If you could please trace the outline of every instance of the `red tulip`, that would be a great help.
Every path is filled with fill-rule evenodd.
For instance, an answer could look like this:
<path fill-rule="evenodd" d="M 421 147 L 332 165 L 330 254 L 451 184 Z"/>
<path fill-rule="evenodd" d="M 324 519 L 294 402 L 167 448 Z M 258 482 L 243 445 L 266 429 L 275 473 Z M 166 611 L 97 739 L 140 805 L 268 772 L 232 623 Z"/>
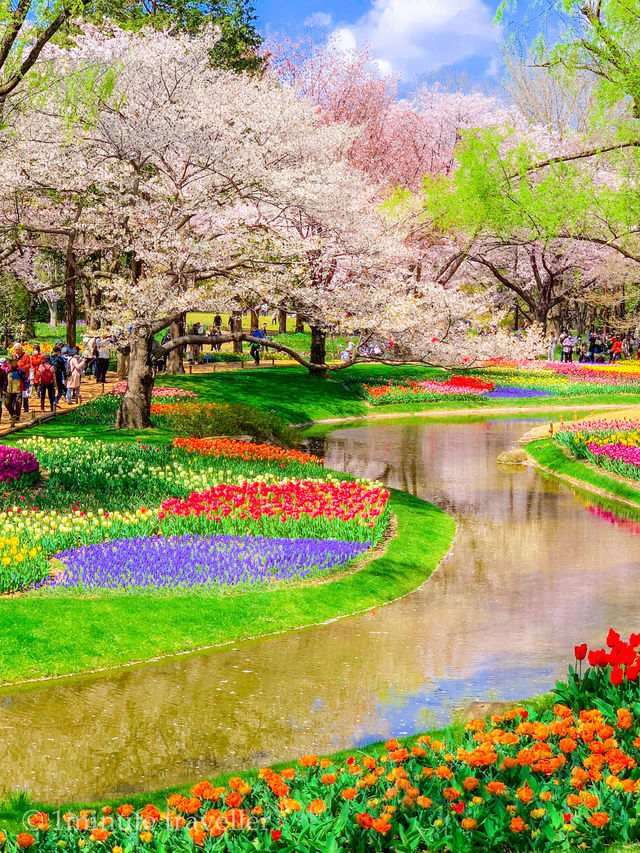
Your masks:
<path fill-rule="evenodd" d="M 616 686 L 620 685 L 623 679 L 623 671 L 620 666 L 616 666 L 611 669 L 610 674 L 610 680 L 612 685 Z"/>
<path fill-rule="evenodd" d="M 633 647 L 637 647 L 640 643 L 640 633 L 632 633 L 630 636 L 629 640 L 629 644 Z"/>
<path fill-rule="evenodd" d="M 626 666 L 626 679 L 631 682 L 633 682 L 637 680 L 640 673 L 640 666 L 636 665 L 632 666 Z"/>
<path fill-rule="evenodd" d="M 620 643 L 620 636 L 612 627 L 608 633 L 606 642 L 609 647 L 613 647 Z"/>
<path fill-rule="evenodd" d="M 598 650 L 593 650 L 588 653 L 588 661 L 590 666 L 595 667 L 601 667 L 606 666 L 609 661 L 608 653 L 603 649 Z"/>
<path fill-rule="evenodd" d="M 458 803 L 454 803 L 451 805 L 452 811 L 453 811 L 457 814 L 461 814 L 465 811 L 464 810 L 465 807 L 463 802 L 456 802 Z"/>
<path fill-rule="evenodd" d="M 572 818 L 572 814 L 570 813 L 563 813 L 563 818 L 565 823 L 570 823 Z"/>
<path fill-rule="evenodd" d="M 271 833 L 271 837 L 272 841 L 277 842 L 279 841 L 282 835 L 282 830 L 272 830 Z"/>
<path fill-rule="evenodd" d="M 583 642 L 583 644 L 575 646 L 574 650 L 575 654 L 576 661 L 583 661 L 587 654 L 587 644 Z"/>

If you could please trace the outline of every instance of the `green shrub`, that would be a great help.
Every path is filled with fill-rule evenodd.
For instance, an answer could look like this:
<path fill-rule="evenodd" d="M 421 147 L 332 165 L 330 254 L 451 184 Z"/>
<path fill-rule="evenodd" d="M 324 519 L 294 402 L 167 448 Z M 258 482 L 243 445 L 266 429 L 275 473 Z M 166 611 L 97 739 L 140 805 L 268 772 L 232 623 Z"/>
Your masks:
<path fill-rule="evenodd" d="M 296 432 L 280 417 L 250 405 L 242 404 L 188 404 L 166 406 L 165 420 L 170 429 L 179 436 L 200 438 L 207 436 L 250 436 L 258 442 L 274 443 L 289 447 L 296 443 Z"/>

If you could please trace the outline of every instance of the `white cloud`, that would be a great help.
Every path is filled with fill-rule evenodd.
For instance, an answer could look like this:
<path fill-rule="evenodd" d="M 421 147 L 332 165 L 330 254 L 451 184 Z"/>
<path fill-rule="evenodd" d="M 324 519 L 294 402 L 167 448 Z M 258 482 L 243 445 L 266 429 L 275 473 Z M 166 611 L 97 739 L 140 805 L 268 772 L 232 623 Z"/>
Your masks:
<path fill-rule="evenodd" d="M 491 58 L 486 70 L 485 75 L 487 77 L 497 77 L 500 72 L 500 65 L 497 57 L 495 56 Z"/>
<path fill-rule="evenodd" d="M 308 16 L 304 22 L 304 26 L 321 29 L 327 29 L 333 25 L 333 16 L 329 13 L 319 11 Z"/>
<path fill-rule="evenodd" d="M 501 33 L 499 28 L 492 24 L 493 12 L 483 0 L 373 0 L 372 8 L 355 23 L 335 30 L 333 36 L 337 44 L 345 47 L 369 45 L 375 59 L 381 68 L 404 73 L 410 76 L 436 70 L 444 66 L 458 63 L 473 57 L 491 57 L 495 52 Z"/>

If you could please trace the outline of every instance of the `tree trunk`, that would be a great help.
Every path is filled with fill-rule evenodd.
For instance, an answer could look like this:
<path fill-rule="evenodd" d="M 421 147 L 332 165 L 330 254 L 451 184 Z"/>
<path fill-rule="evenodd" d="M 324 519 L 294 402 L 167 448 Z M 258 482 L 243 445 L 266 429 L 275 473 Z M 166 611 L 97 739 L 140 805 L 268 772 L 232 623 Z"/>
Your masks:
<path fill-rule="evenodd" d="M 76 293 L 76 276 L 75 267 L 73 263 L 72 255 L 68 252 L 65 268 L 65 312 L 66 334 L 66 344 L 71 347 L 76 347 L 76 332 L 77 316 Z"/>
<path fill-rule="evenodd" d="M 53 300 L 51 301 L 47 301 L 47 304 L 50 315 L 49 325 L 52 327 L 56 327 L 58 319 L 57 314 L 57 300 Z"/>
<path fill-rule="evenodd" d="M 132 333 L 130 337 L 130 351 L 128 377 L 128 386 L 121 402 L 116 421 L 116 428 L 139 430 L 146 429 L 151 426 L 150 415 L 151 402 L 154 379 L 151 354 L 153 345 L 153 335 L 148 326 L 138 326 Z"/>
<path fill-rule="evenodd" d="M 287 312 L 283 309 L 278 309 L 278 334 L 286 334 L 287 330 Z"/>
<path fill-rule="evenodd" d="M 168 356 L 166 373 L 172 375 L 184 374 L 185 370 L 183 360 L 183 347 L 177 347 L 170 352 Z M 185 324 L 186 314 L 183 314 L 181 318 L 177 321 L 172 322 L 170 328 L 170 338 L 173 340 L 185 334 Z"/>
<path fill-rule="evenodd" d="M 251 308 L 250 311 L 250 322 L 252 328 L 259 328 L 259 317 L 258 313 L 255 309 Z"/>
<path fill-rule="evenodd" d="M 542 327 L 543 336 L 547 334 L 548 323 L 549 305 L 539 303 L 535 307 L 534 313 L 533 315 L 535 319 Z"/>
<path fill-rule="evenodd" d="M 25 339 L 31 339 L 35 338 L 35 318 L 36 298 L 29 292 L 27 292 L 26 305 L 26 310 L 24 322 L 25 334 Z"/>
<path fill-rule="evenodd" d="M 242 331 L 242 313 L 239 311 L 233 311 L 233 331 L 241 333 Z M 242 341 L 238 340 L 234 340 L 233 349 L 235 354 L 242 354 L 243 350 Z"/>
<path fill-rule="evenodd" d="M 323 367 L 310 368 L 309 371 L 311 375 L 325 376 L 327 371 L 326 364 L 326 336 L 322 329 L 316 326 L 311 326 L 311 342 L 310 359 L 313 364 L 319 365 L 323 365 Z"/>
<path fill-rule="evenodd" d="M 304 332 L 304 324 L 303 319 L 298 315 L 296 316 L 295 332 L 296 334 L 300 334 Z"/>

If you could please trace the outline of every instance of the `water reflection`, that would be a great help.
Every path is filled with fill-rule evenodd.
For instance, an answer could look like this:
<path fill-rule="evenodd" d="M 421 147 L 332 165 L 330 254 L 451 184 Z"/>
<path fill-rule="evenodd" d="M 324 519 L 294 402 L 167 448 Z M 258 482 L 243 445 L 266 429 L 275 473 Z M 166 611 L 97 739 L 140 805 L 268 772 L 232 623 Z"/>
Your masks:
<path fill-rule="evenodd" d="M 28 788 L 49 801 L 103 797 L 176 784 L 222 771 L 293 757 L 309 750 L 326 751 L 393 734 L 408 733 L 449 719 L 453 710 L 468 700 L 522 698 L 549 688 L 565 670 L 568 650 L 578 641 L 599 642 L 610 623 L 627 632 L 638 627 L 638 604 L 628 594 L 640 581 L 640 540 L 622 525 L 608 524 L 585 509 L 584 498 L 530 469 L 509 469 L 495 465 L 495 457 L 527 429 L 527 421 L 449 424 L 416 421 L 370 425 L 333 432 L 326 441 L 327 465 L 356 473 L 383 474 L 389 484 L 432 500 L 452 512 L 460 522 L 454 552 L 421 590 L 377 612 L 304 631 L 88 680 L 60 682 L 0 698 L 0 735 L 5 750 L 0 768 L 0 789 Z"/>

